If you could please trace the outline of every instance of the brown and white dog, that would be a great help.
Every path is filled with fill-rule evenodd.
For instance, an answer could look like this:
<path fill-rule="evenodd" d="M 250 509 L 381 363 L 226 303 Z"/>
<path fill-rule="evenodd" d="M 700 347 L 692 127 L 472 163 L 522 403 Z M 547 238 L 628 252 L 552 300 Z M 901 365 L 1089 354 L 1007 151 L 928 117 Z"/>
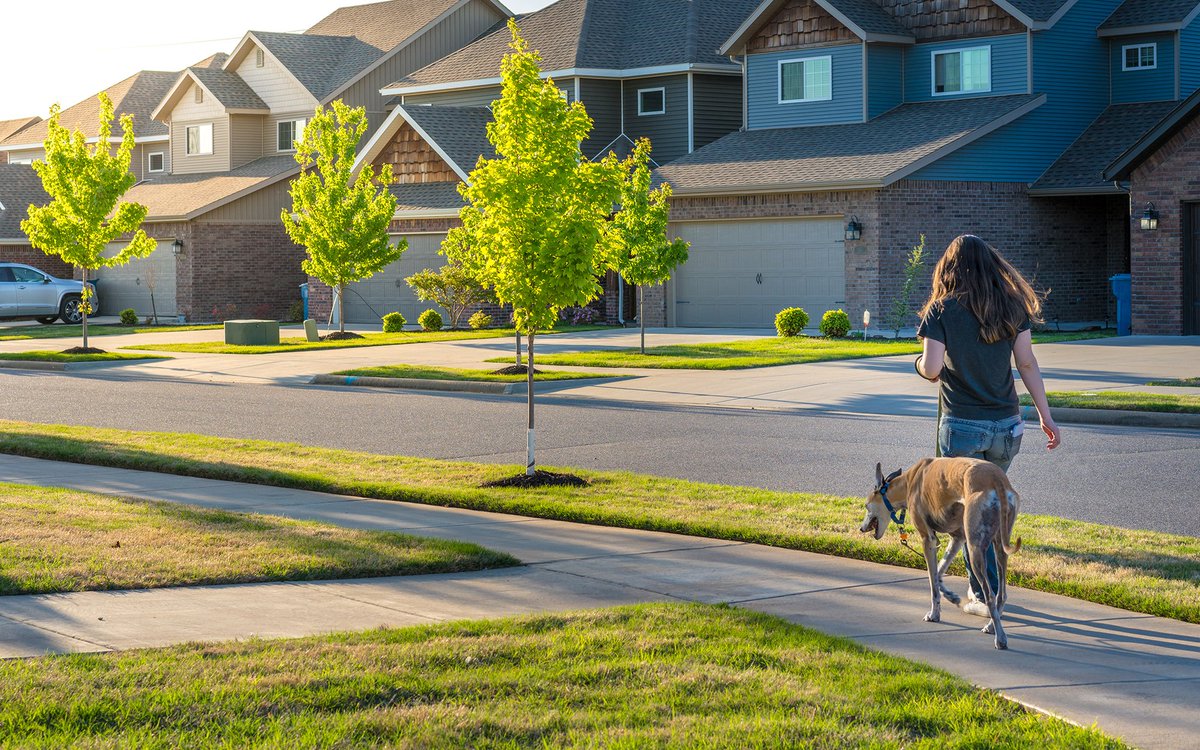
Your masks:
<path fill-rule="evenodd" d="M 943 587 L 943 575 L 965 542 L 973 572 L 985 591 L 991 621 L 982 631 L 995 634 L 995 648 L 1007 649 L 1007 640 L 1000 619 L 1006 598 L 1007 557 L 1020 549 L 1021 539 L 1010 542 L 1020 500 L 1003 471 L 990 462 L 968 458 L 924 458 L 906 470 L 884 477 L 880 463 L 876 467 L 876 485 L 866 504 L 866 516 L 859 531 L 874 533 L 876 539 L 882 539 L 891 520 L 903 523 L 905 511 L 921 537 L 930 578 L 932 605 L 924 620 L 930 622 L 940 622 L 942 593 L 957 604 L 958 598 Z M 990 543 L 994 546 L 999 576 L 999 592 L 991 592 L 986 573 L 986 550 Z M 951 541 L 939 565 L 937 533 L 949 534 Z"/>

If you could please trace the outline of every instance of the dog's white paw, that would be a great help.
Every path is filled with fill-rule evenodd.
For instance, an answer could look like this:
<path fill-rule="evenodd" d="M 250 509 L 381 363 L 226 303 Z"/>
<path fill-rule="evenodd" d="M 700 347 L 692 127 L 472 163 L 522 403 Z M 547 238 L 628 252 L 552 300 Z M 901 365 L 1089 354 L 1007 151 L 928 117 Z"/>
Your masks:
<path fill-rule="evenodd" d="M 931 611 L 925 615 L 924 620 L 926 622 L 940 622 L 940 612 Z"/>
<path fill-rule="evenodd" d="M 1005 639 L 996 639 L 995 644 L 995 648 L 998 650 L 1008 650 L 1008 645 L 1006 637 Z"/>
<path fill-rule="evenodd" d="M 986 634 L 993 634 L 995 631 L 994 624 L 990 622 L 980 631 Z"/>

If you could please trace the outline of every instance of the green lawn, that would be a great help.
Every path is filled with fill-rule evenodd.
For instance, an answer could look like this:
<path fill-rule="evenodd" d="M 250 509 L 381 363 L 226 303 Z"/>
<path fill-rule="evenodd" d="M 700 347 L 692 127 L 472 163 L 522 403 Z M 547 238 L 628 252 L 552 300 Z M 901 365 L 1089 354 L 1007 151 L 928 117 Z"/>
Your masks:
<path fill-rule="evenodd" d="M 475 370 L 399 364 L 397 365 L 361 368 L 333 373 L 337 375 L 386 378 L 462 381 L 502 382 L 508 383 L 527 382 L 527 375 L 511 375 L 497 374 L 491 370 Z M 557 381 L 581 379 L 594 379 L 598 377 L 622 377 L 620 376 L 605 376 L 594 373 L 563 371 L 546 371 L 540 370 L 535 373 L 535 381 Z"/>
<path fill-rule="evenodd" d="M 1050 407 L 1082 408 L 1093 409 L 1200 414 L 1200 396 L 1134 392 L 1105 391 L 1093 392 L 1048 392 L 1047 397 Z M 1029 406 L 1032 402 L 1027 395 L 1021 395 L 1022 404 Z"/>
<path fill-rule="evenodd" d="M 82 325 L 56 325 L 23 326 L 7 328 L 0 328 L 0 341 L 57 338 L 82 338 Z M 95 325 L 88 325 L 89 336 L 103 336 L 221 329 L 223 325 L 171 325 L 149 326 Z"/>
<path fill-rule="evenodd" d="M 30 351 L 26 352 L 0 352 L 0 360 L 57 362 L 68 363 L 137 360 L 170 359 L 170 357 L 141 354 L 137 355 L 108 352 L 100 354 L 69 354 L 59 351 Z"/>
<path fill-rule="evenodd" d="M 1148 382 L 1147 385 L 1154 386 L 1181 387 L 1200 387 L 1200 377 L 1194 377 L 1176 380 L 1154 381 Z"/>
<path fill-rule="evenodd" d="M 1033 344 L 1063 343 L 1077 341 L 1113 338 L 1117 335 L 1115 329 L 1104 329 L 1102 330 L 1065 332 L 1045 331 L 1033 332 Z"/>
<path fill-rule="evenodd" d="M 0 548 L 0 594 L 22 594 L 291 580 L 312 580 L 438 573 L 518 565 L 514 558 L 470 544 L 429 539 L 388 532 L 351 530 L 328 524 L 290 520 L 271 515 L 245 514 L 170 503 L 130 500 L 75 491 L 0 483 L 0 526 L 4 538 Z"/>
<path fill-rule="evenodd" d="M 0 421 L 0 452 L 54 459 L 314 490 L 365 497 L 484 510 L 594 524 L 663 531 L 766 544 L 923 569 L 924 562 L 898 544 L 895 533 L 880 542 L 858 532 L 863 514 L 864 499 L 715 485 L 625 473 L 570 470 L 591 481 L 588 487 L 548 487 L 536 489 L 482 488 L 481 484 L 515 475 L 519 467 L 372 454 L 261 441 Z M 1016 534 L 1025 538 L 1025 547 L 1010 560 L 1010 583 L 1145 613 L 1200 623 L 1200 539 L 1029 514 L 1019 517 Z M 874 474 L 867 464 L 847 469 L 861 471 L 864 496 L 870 489 Z"/>
<path fill-rule="evenodd" d="M 870 340 L 866 342 L 847 339 L 830 339 L 810 337 L 774 337 L 714 344 L 676 345 L 648 347 L 644 356 L 636 349 L 606 350 L 535 356 L 537 365 L 564 365 L 573 366 L 720 370 L 753 368 L 836 360 L 920 353 L 922 347 L 914 340 Z"/>
<path fill-rule="evenodd" d="M 185 747 L 626 748 L 764 748 L 773 747 L 866 748 L 1125 748 L 1117 739 L 1030 710 L 942 671 L 750 611 L 718 606 L 663 604 L 293 639 L 191 645 L 118 653 L 58 656 L 0 662 L 0 744 L 45 747 Z"/>

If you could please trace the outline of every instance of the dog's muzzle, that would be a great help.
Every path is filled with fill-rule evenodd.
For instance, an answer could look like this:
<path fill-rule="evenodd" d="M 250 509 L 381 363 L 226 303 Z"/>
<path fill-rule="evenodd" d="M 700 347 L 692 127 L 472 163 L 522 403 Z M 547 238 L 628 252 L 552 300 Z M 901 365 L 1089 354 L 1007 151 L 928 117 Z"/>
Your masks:
<path fill-rule="evenodd" d="M 863 533 L 875 533 L 878 537 L 879 520 L 877 516 L 872 516 L 868 522 L 859 530 Z"/>

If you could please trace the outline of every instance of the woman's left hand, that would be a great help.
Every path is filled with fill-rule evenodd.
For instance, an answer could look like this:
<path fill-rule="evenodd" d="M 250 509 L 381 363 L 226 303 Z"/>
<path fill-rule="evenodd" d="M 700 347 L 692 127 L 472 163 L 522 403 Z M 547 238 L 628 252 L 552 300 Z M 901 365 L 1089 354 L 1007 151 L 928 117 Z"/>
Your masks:
<path fill-rule="evenodd" d="M 1052 419 L 1045 419 L 1041 421 L 1041 428 L 1048 438 L 1047 447 L 1048 450 L 1055 450 L 1061 443 L 1061 431 Z"/>

